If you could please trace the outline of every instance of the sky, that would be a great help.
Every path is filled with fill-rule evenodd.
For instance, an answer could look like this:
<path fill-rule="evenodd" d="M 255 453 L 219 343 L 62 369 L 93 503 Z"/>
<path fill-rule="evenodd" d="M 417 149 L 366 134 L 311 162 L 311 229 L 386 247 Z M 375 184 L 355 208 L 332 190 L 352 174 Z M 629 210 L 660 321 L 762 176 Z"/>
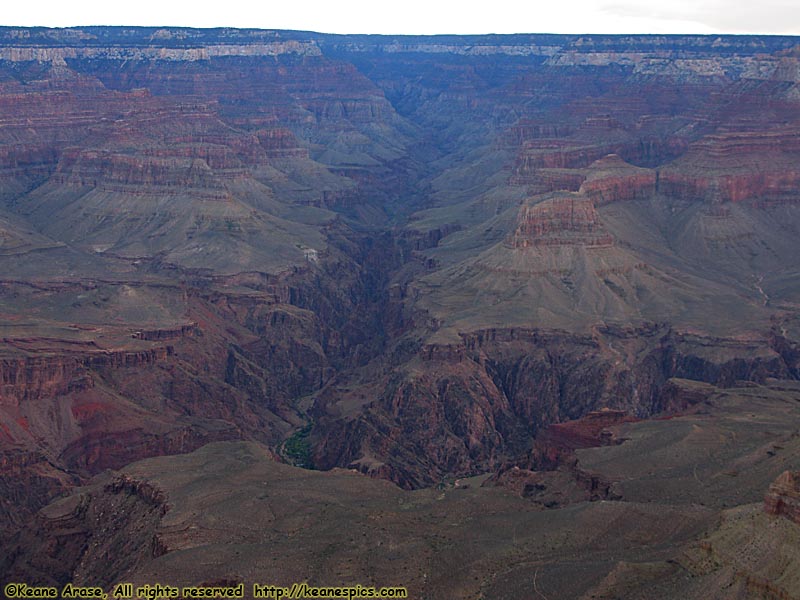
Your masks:
<path fill-rule="evenodd" d="M 403 0 L 388 2 L 377 0 L 196 0 L 191 2 L 178 0 L 41 0 L 37 2 L 8 0 L 0 13 L 0 25 L 36 26 L 127 25 L 156 26 L 227 27 L 306 30 L 330 33 L 437 34 L 528 33 L 739 33 L 800 35 L 800 2 L 793 0 L 474 0 Z"/>

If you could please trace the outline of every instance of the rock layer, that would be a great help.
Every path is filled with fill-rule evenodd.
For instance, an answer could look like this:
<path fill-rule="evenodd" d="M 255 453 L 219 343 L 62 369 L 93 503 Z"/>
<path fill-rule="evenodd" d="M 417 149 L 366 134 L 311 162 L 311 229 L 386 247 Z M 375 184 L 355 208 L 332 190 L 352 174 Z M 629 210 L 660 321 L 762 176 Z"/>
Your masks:
<path fill-rule="evenodd" d="M 211 441 L 244 437 L 285 453 L 287 444 L 321 469 L 347 467 L 412 488 L 498 468 L 521 455 L 551 428 L 605 407 L 639 419 L 700 405 L 707 391 L 696 381 L 724 385 L 798 375 L 796 177 L 797 63 L 794 38 L 597 36 L 351 37 L 295 32 L 137 28 L 6 29 L 0 31 L 0 256 L 4 275 L 0 300 L 0 440 L 10 455 L 3 493 L 29 507 L 92 474 L 146 456 L 184 452 Z M 600 495 L 606 485 L 587 476 L 581 485 Z"/>
<path fill-rule="evenodd" d="M 800 525 L 800 472 L 796 472 L 786 471 L 778 477 L 770 487 L 764 501 L 764 510 L 769 514 L 777 516 L 782 516 Z"/>
<path fill-rule="evenodd" d="M 561 195 L 551 198 L 547 198 L 530 206 L 525 206 L 520 210 L 517 227 L 510 241 L 513 248 L 524 248 L 529 246 L 578 245 L 589 247 L 601 247 L 613 245 L 613 239 L 604 229 L 591 201 L 586 198 L 575 195 Z"/>

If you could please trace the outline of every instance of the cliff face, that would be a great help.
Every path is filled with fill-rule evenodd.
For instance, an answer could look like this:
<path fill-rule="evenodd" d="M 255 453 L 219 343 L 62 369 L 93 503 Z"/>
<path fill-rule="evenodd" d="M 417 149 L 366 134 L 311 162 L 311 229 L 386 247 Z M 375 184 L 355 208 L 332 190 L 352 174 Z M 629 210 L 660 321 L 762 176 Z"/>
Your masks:
<path fill-rule="evenodd" d="M 619 500 L 620 496 L 613 488 L 613 482 L 602 476 L 590 473 L 581 468 L 575 454 L 576 450 L 624 443 L 615 436 L 615 429 L 622 424 L 637 421 L 623 411 L 605 409 L 589 413 L 578 420 L 551 425 L 537 436 L 533 447 L 523 459 L 501 466 L 497 473 L 485 481 L 484 486 L 500 486 L 551 509 L 575 502 L 606 500 Z M 567 482 L 559 481 L 563 477 Z"/>
<path fill-rule="evenodd" d="M 764 510 L 769 514 L 777 516 L 782 516 L 800 525 L 800 473 L 787 471 L 778 477 L 770 487 L 764 501 Z"/>
<path fill-rule="evenodd" d="M 2 566 L 8 576 L 30 581 L 39 581 L 48 585 L 62 586 L 68 583 L 90 586 L 109 586 L 121 576 L 159 553 L 155 531 L 161 519 L 169 509 L 164 493 L 150 483 L 122 475 L 90 491 L 58 501 L 38 514 L 30 530 L 20 533 L 8 542 L 9 555 Z M 42 558 L 27 565 L 23 557 L 37 554 Z M 113 554 L 114 560 L 105 560 Z M 84 565 L 92 564 L 88 570 Z"/>
<path fill-rule="evenodd" d="M 534 444 L 534 449 L 523 469 L 552 470 L 568 464 L 574 449 L 611 442 L 602 433 L 607 427 L 638 418 L 683 411 L 708 398 L 707 383 L 729 386 L 740 380 L 763 381 L 769 376 L 788 377 L 789 370 L 776 351 L 763 352 L 747 344 L 723 350 L 716 340 L 689 338 L 656 327 L 625 332 L 607 331 L 589 337 L 543 331 L 505 329 L 487 330 L 465 335 L 462 343 L 420 349 L 420 362 L 390 378 L 385 376 L 354 390 L 329 388 L 320 394 L 315 410 L 315 463 L 321 468 L 348 466 L 375 477 L 388 478 L 406 488 L 432 485 L 446 476 L 462 477 L 492 468 L 499 468 Z M 591 412 L 590 416 L 561 428 L 560 422 L 578 419 Z M 692 380 L 690 386 L 672 378 Z"/>
<path fill-rule="evenodd" d="M 653 196 L 656 190 L 657 173 L 649 169 L 637 168 L 624 161 L 616 155 L 609 155 L 597 161 L 590 166 L 589 173 L 579 189 L 597 206 L 619 201 L 643 200 Z"/>
<path fill-rule="evenodd" d="M 20 402 L 33 401 L 43 398 L 63 395 L 73 391 L 91 387 L 93 382 L 86 375 L 79 362 L 72 357 L 30 357 L 26 359 L 15 359 L 7 358 L 0 362 L 0 375 L 2 379 L 2 387 L 0 393 L 0 403 L 13 406 L 19 406 Z"/>
<path fill-rule="evenodd" d="M 529 246 L 546 245 L 576 244 L 590 247 L 597 246 L 610 246 L 614 240 L 604 229 L 591 201 L 579 196 L 562 195 L 522 208 L 518 217 L 518 225 L 510 241 L 513 248 L 524 248 Z"/>
<path fill-rule="evenodd" d="M 716 203 L 753 201 L 761 203 L 795 202 L 799 176 L 796 168 L 798 152 L 797 133 L 790 128 L 778 130 L 725 132 L 705 137 L 691 146 L 684 157 L 659 172 L 658 189 L 666 195 L 681 198 Z"/>

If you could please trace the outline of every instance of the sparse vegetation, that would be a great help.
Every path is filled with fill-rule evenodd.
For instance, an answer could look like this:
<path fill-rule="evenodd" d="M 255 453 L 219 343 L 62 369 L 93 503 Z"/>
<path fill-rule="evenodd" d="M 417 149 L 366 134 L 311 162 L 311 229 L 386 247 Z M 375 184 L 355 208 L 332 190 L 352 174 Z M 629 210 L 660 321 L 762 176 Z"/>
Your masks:
<path fill-rule="evenodd" d="M 284 442 L 282 449 L 282 454 L 292 465 L 307 469 L 314 469 L 309 438 L 312 427 L 311 422 L 301 429 L 297 431 Z"/>

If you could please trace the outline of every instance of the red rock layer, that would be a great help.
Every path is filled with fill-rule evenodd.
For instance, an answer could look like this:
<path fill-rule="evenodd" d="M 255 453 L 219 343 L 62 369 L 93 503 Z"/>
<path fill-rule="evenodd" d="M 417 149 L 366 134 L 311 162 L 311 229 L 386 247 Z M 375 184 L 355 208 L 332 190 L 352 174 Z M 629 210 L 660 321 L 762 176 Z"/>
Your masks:
<path fill-rule="evenodd" d="M 683 199 L 713 202 L 776 201 L 795 201 L 800 183 L 800 169 L 798 161 L 800 157 L 800 130 L 787 128 L 780 131 L 730 131 L 708 136 L 693 144 L 685 156 L 659 171 L 658 190 L 665 195 Z"/>
<path fill-rule="evenodd" d="M 84 389 L 92 386 L 92 381 L 83 368 L 80 362 L 71 356 L 36 356 L 25 358 L 5 358 L 0 360 L 0 405 L 10 405 L 17 406 L 20 402 L 38 399 L 44 397 L 56 397 L 78 389 Z"/>
<path fill-rule="evenodd" d="M 578 192 L 586 177 L 584 170 L 578 169 L 539 169 L 535 177 L 521 182 L 527 184 L 526 188 L 530 194 L 541 194 L 556 191 L 571 191 Z M 511 183 L 517 183 L 521 181 L 515 180 Z"/>
<path fill-rule="evenodd" d="M 580 419 L 551 425 L 537 436 L 535 443 L 525 467 L 535 471 L 544 470 L 554 470 L 560 466 L 574 461 L 574 450 L 618 443 L 610 429 L 613 426 L 638 420 L 622 411 L 606 409 L 589 413 Z"/>
<path fill-rule="evenodd" d="M 16 406 L 25 401 L 33 401 L 44 398 L 53 398 L 72 392 L 91 388 L 95 384 L 87 369 L 146 366 L 165 359 L 173 353 L 172 347 L 166 346 L 138 351 L 97 351 L 89 353 L 63 354 L 0 359 L 0 405 Z"/>
<path fill-rule="evenodd" d="M 505 142 L 515 145 L 519 145 L 529 140 L 547 138 L 556 138 L 569 136 L 573 131 L 573 127 L 561 124 L 545 122 L 541 122 L 528 118 L 522 118 L 505 134 Z"/>
<path fill-rule="evenodd" d="M 154 156 L 132 155 L 103 151 L 82 151 L 75 156 L 67 151 L 52 182 L 63 185 L 99 187 L 106 190 L 112 190 L 123 185 L 128 186 L 170 188 L 183 191 L 187 188 L 216 189 L 220 191 L 220 198 L 225 199 L 224 188 L 205 160 L 199 159 L 172 157 L 164 158 Z"/>
<path fill-rule="evenodd" d="M 82 436 L 66 446 L 59 456 L 59 460 L 70 468 L 83 473 L 96 474 L 108 469 L 118 469 L 129 463 L 142 458 L 190 452 L 208 443 L 241 438 L 241 432 L 234 426 L 227 424 L 216 429 L 196 424 L 190 426 L 181 427 L 162 433 L 147 432 L 144 427 L 123 431 L 92 431 Z"/>
<path fill-rule="evenodd" d="M 614 238 L 605 231 L 592 202 L 583 196 L 565 194 L 556 196 L 535 204 L 523 206 L 519 212 L 516 229 L 511 237 L 510 242 L 514 248 L 523 248 L 533 246 L 576 245 L 593 247 L 602 246 L 611 246 Z"/>
<path fill-rule="evenodd" d="M 783 516 L 800 525 L 800 471 L 785 471 L 771 485 L 765 499 L 765 511 L 769 514 L 777 516 Z"/>
<path fill-rule="evenodd" d="M 299 146 L 298 141 L 292 132 L 284 128 L 273 128 L 271 129 L 260 129 L 256 133 L 260 144 L 269 158 L 286 157 L 292 157 L 309 158 L 308 150 Z"/>
<path fill-rule="evenodd" d="M 581 193 L 585 194 L 597 207 L 617 201 L 627 201 L 647 198 L 652 196 L 656 189 L 656 175 L 655 171 L 633 167 L 615 155 L 610 155 L 592 164 L 589 176 L 580 188 Z"/>
<path fill-rule="evenodd" d="M 616 150 L 614 146 L 584 144 L 578 146 L 575 141 L 567 140 L 554 140 L 539 140 L 526 142 L 519 154 L 512 170 L 511 183 L 517 185 L 537 182 L 540 169 L 571 169 L 588 167 L 591 163 Z"/>
<path fill-rule="evenodd" d="M 574 452 L 578 449 L 619 443 L 610 427 L 638 420 L 622 411 L 605 409 L 591 412 L 580 419 L 551 425 L 538 435 L 526 459 L 517 464 L 504 466 L 484 484 L 505 487 L 524 497 L 534 497 L 548 489 L 548 473 L 559 470 L 566 473 L 580 492 L 576 499 L 593 501 L 618 497 L 612 490 L 612 482 L 581 469 Z M 552 497 L 544 501 L 546 506 L 555 506 L 570 501 L 565 497 L 559 501 Z"/>

